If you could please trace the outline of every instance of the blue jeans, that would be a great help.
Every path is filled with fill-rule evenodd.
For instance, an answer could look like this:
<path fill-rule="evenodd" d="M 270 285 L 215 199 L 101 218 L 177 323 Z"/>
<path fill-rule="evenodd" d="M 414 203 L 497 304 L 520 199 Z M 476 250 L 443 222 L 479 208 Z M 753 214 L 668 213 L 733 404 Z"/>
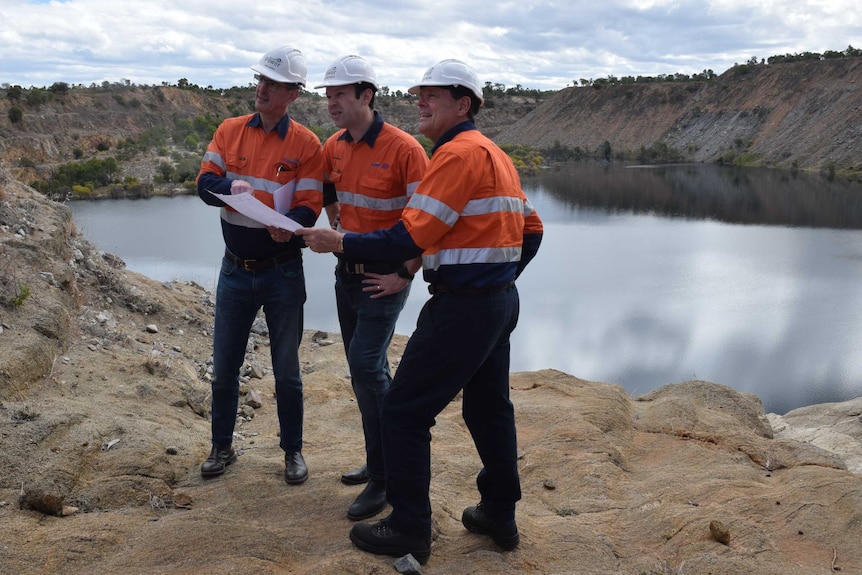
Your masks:
<path fill-rule="evenodd" d="M 361 282 L 366 276 L 337 269 L 335 289 L 338 316 L 353 388 L 361 416 L 365 440 L 366 462 L 370 478 L 382 480 L 385 476 L 381 437 L 381 410 L 383 398 L 392 379 L 387 352 L 393 336 L 398 317 L 404 306 L 409 294 L 409 286 L 400 292 L 383 298 L 371 299 L 372 294 L 361 291 L 366 285 Z"/>
<path fill-rule="evenodd" d="M 223 259 L 216 292 L 213 363 L 212 400 L 212 444 L 218 447 L 231 446 L 235 426 L 239 394 L 239 371 L 244 362 L 250 331 L 259 309 L 263 308 L 269 332 L 280 432 L 280 447 L 286 451 L 298 451 L 302 449 L 303 408 L 303 394 L 298 351 L 303 331 L 303 308 L 306 298 L 305 284 L 302 261 L 301 257 L 267 270 L 251 272 Z"/>
<path fill-rule="evenodd" d="M 430 449 L 431 431 L 437 415 L 463 390 L 462 413 L 483 466 L 477 477 L 477 485 L 483 505 L 496 520 L 503 522 L 514 519 L 516 502 L 521 496 L 517 464 L 517 441 L 513 406 L 509 398 L 510 335 L 517 323 L 519 312 L 519 298 L 514 285 L 504 291 L 487 294 L 458 294 L 446 293 L 434 295 L 423 307 L 383 404 L 384 452 L 386 466 L 387 498 L 393 509 L 388 521 L 394 530 L 426 538 L 431 533 L 431 510 L 429 492 L 431 473 Z"/>

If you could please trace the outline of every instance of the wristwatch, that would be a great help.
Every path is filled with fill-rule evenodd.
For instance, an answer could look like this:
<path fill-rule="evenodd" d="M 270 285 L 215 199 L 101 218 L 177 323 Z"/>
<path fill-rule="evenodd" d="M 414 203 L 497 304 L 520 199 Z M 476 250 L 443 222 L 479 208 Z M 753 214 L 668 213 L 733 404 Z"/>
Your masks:
<path fill-rule="evenodd" d="M 415 275 L 409 271 L 405 265 L 402 265 L 396 272 L 399 277 L 412 281 L 414 279 Z"/>

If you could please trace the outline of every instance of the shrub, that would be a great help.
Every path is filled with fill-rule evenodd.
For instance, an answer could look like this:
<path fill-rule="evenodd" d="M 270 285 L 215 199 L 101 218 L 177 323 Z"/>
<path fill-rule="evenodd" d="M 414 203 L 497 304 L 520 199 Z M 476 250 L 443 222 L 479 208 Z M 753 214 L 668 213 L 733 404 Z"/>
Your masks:
<path fill-rule="evenodd" d="M 31 292 L 29 285 L 25 284 L 19 287 L 18 293 L 14 297 L 12 302 L 15 307 L 21 307 L 24 303 L 29 297 Z"/>
<path fill-rule="evenodd" d="M 176 172 L 174 166 L 167 162 L 159 162 L 159 163 L 156 169 L 157 173 L 156 177 L 156 181 L 165 183 L 172 182 Z"/>
<path fill-rule="evenodd" d="M 9 100 L 13 102 L 20 101 L 21 97 L 23 93 L 23 88 L 18 85 L 14 85 L 7 88 L 6 95 Z"/>
<path fill-rule="evenodd" d="M 42 90 L 37 88 L 33 88 L 27 92 L 26 101 L 29 106 L 34 107 L 38 107 L 47 100 Z"/>
<path fill-rule="evenodd" d="M 74 197 L 85 198 L 89 198 L 92 194 L 92 189 L 90 186 L 77 184 L 72 186 L 72 193 Z"/>
<path fill-rule="evenodd" d="M 56 94 L 60 95 L 64 95 L 68 92 L 69 88 L 68 83 L 64 82 L 55 82 L 50 86 L 49 91 Z"/>
<path fill-rule="evenodd" d="M 9 109 L 8 114 L 9 119 L 13 124 L 17 123 L 21 121 L 23 117 L 23 111 L 18 106 L 14 106 Z"/>

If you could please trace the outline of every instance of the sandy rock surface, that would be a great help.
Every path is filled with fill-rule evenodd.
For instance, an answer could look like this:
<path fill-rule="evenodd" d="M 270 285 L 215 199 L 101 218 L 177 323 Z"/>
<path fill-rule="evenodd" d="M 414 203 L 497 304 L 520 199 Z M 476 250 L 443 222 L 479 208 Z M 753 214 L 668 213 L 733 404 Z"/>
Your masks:
<path fill-rule="evenodd" d="M 209 451 L 208 363 L 211 352 L 213 295 L 193 283 L 162 284 L 123 269 L 122 263 L 97 252 L 76 233 L 68 210 L 0 175 L 0 447 L 0 574 L 111 573 L 138 574 L 395 574 L 394 558 L 373 556 L 355 549 L 348 539 L 347 508 L 361 488 L 341 485 L 339 475 L 363 462 L 362 435 L 339 336 L 307 330 L 301 349 L 305 389 L 305 454 L 311 478 L 299 487 L 283 483 L 267 335 L 255 332 L 248 350 L 243 390 L 260 404 L 244 409 L 236 440 L 240 456 L 223 477 L 204 481 L 198 467 Z M 759 398 L 701 380 L 669 385 L 636 399 L 612 383 L 585 381 L 556 370 L 512 374 L 511 385 L 518 423 L 523 499 L 517 508 L 522 544 L 513 552 L 501 552 L 489 539 L 467 533 L 460 522 L 461 509 L 476 502 L 475 476 L 481 466 L 455 402 L 441 414 L 432 432 L 434 539 L 424 574 L 805 574 L 862 572 L 862 478 L 859 474 L 859 403 L 796 410 L 780 418 L 765 415 Z M 395 367 L 407 339 L 398 336 L 390 351 Z"/>

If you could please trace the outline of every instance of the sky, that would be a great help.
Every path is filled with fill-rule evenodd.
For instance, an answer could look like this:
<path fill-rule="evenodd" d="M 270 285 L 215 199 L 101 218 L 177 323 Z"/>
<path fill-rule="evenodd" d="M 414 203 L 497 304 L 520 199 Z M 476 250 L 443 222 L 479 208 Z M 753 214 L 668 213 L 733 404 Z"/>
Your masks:
<path fill-rule="evenodd" d="M 427 68 L 445 58 L 461 59 L 476 68 L 480 82 L 554 91 L 589 79 L 714 71 L 717 75 L 754 57 L 760 60 L 774 55 L 862 48 L 862 3 L 858 0 L 602 0 L 598 1 L 474 0 L 258 0 L 251 2 L 205 0 L 0 0 L 0 84 L 46 87 L 56 82 L 87 86 L 104 82 L 144 85 L 176 84 L 180 78 L 203 87 L 225 88 L 250 85 L 254 73 L 250 69 L 267 50 L 288 44 L 302 51 L 308 63 L 308 89 L 323 79 L 324 70 L 341 55 L 360 54 L 373 65 L 381 85 L 404 91 L 419 81 Z"/>

